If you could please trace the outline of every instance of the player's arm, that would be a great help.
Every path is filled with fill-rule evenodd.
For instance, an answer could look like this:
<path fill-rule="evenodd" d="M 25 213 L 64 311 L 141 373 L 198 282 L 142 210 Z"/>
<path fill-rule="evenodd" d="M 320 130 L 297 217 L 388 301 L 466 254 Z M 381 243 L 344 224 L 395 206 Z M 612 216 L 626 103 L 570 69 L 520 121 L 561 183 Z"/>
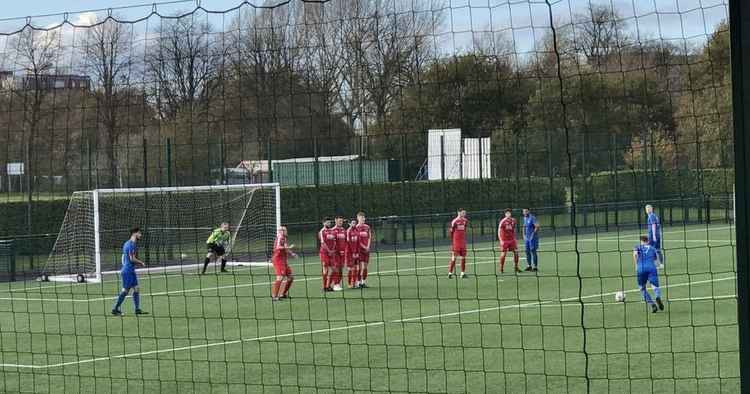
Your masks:
<path fill-rule="evenodd" d="M 638 252 L 639 251 L 635 250 L 633 252 L 633 260 L 634 264 L 636 267 L 637 269 L 638 257 Z"/>
<path fill-rule="evenodd" d="M 128 252 L 128 253 L 130 261 L 140 266 L 145 266 L 145 262 L 141 261 L 143 260 L 138 259 L 134 250 L 132 250 Z"/>
<path fill-rule="evenodd" d="M 369 234 L 369 235 L 366 246 L 365 245 L 365 249 L 368 253 L 370 251 L 372 240 L 375 236 L 375 234 L 371 227 L 370 229 Z"/>
<path fill-rule="evenodd" d="M 651 225 L 652 227 L 653 241 L 656 242 L 658 238 L 657 227 L 657 222 L 658 221 L 654 220 Z"/>
<path fill-rule="evenodd" d="M 324 236 L 324 232 L 322 229 L 319 233 L 319 239 L 321 246 L 326 252 L 326 253 L 331 254 L 333 251 L 330 249 L 325 241 Z"/>

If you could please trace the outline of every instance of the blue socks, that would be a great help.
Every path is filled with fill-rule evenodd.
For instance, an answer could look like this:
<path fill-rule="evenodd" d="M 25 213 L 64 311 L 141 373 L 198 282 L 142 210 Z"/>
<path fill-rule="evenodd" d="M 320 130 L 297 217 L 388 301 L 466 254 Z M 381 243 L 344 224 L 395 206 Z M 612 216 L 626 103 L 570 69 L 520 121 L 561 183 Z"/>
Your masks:
<path fill-rule="evenodd" d="M 133 300 L 136 311 L 140 309 L 140 301 L 139 292 L 137 291 L 136 290 L 133 294 Z"/>
<path fill-rule="evenodd" d="M 661 292 L 659 287 L 653 287 L 653 290 L 656 298 L 661 298 Z"/>
<path fill-rule="evenodd" d="M 532 250 L 531 253 L 533 260 L 533 267 L 537 267 L 538 263 L 538 255 L 536 250 Z"/>
<path fill-rule="evenodd" d="M 640 288 L 641 293 L 644 299 L 648 304 L 652 304 L 653 302 L 653 301 L 645 286 L 644 286 Z M 660 294 L 661 293 L 656 293 L 656 290 L 655 292 L 656 294 Z"/>
<path fill-rule="evenodd" d="M 126 291 L 122 291 L 118 296 L 116 303 L 113 309 L 113 310 L 117 310 L 119 311 L 121 306 L 125 299 L 128 293 Z"/>

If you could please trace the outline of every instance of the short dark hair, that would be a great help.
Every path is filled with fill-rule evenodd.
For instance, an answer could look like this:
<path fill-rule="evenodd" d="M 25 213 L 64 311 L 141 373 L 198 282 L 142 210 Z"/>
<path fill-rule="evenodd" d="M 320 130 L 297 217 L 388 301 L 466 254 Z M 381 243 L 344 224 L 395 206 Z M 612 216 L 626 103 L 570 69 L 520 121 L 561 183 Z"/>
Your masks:
<path fill-rule="evenodd" d="M 460 208 L 456 211 L 459 212 L 465 211 L 465 209 L 464 208 Z"/>
<path fill-rule="evenodd" d="M 343 215 L 337 215 L 336 214 L 335 219 L 344 219 Z"/>
<path fill-rule="evenodd" d="M 332 221 L 332 218 L 330 217 L 326 217 L 322 220 L 325 222 L 328 221 Z"/>
<path fill-rule="evenodd" d="M 361 211 L 357 213 L 357 216 L 366 216 L 364 212 L 362 211 Z"/>
<path fill-rule="evenodd" d="M 134 227 L 130 229 L 130 234 L 131 236 L 136 233 L 140 232 L 142 230 L 138 227 Z"/>
<path fill-rule="evenodd" d="M 640 241 L 643 242 L 649 242 L 649 237 L 644 235 L 643 235 L 641 236 L 640 237 Z"/>
<path fill-rule="evenodd" d="M 511 212 L 512 214 L 512 210 L 511 208 L 507 208 L 503 211 L 506 212 Z"/>

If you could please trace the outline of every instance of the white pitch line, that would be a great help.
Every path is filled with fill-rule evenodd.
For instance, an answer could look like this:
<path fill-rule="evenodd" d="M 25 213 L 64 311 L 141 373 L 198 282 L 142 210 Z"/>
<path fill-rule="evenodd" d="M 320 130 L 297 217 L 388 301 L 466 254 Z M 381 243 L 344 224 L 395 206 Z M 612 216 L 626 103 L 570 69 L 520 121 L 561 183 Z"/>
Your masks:
<path fill-rule="evenodd" d="M 384 251 L 381 253 L 395 253 L 390 255 L 378 256 L 376 250 L 376 261 L 387 259 L 412 258 L 418 258 L 421 256 L 428 256 L 425 258 L 433 258 L 437 259 L 437 254 L 441 253 L 450 254 L 450 250 L 441 249 L 443 250 L 423 251 L 405 251 L 400 254 L 397 252 Z M 598 237 L 583 237 L 578 239 L 579 242 L 616 241 L 624 241 L 625 237 L 636 236 L 641 232 L 635 232 L 629 233 L 623 232 L 616 236 Z M 723 226 L 719 227 L 714 227 L 684 230 L 677 230 L 663 231 L 663 234 L 678 234 L 696 232 L 707 232 L 725 230 L 734 228 L 731 226 Z M 21 291 L 38 290 L 49 288 L 62 287 L 66 285 L 55 284 L 47 286 L 23 287 L 14 289 L 0 290 L 0 293 Z M 539 245 L 554 245 L 564 243 L 574 243 L 576 239 L 563 239 L 565 240 L 543 241 Z M 139 277 L 139 280 L 148 280 L 169 278 L 169 275 L 147 275 L 143 277 Z M 706 242 L 706 240 L 665 239 L 664 242 L 677 242 L 681 241 L 694 242 Z M 471 249 L 471 252 L 496 251 L 495 247 L 489 248 L 479 248 Z M 316 265 L 320 263 L 315 261 L 308 263 L 289 264 L 293 266 Z M 117 279 L 115 280 L 104 280 L 95 284 L 114 282 L 121 282 Z M 726 242 L 726 240 L 707 240 L 710 242 Z M 714 245 L 717 246 L 729 246 L 727 245 Z M 89 284 L 83 284 L 84 287 Z"/>
<path fill-rule="evenodd" d="M 85 364 L 103 361 L 182 351 L 238 344 L 240 343 L 255 342 L 322 333 L 328 333 L 338 331 L 344 331 L 387 324 L 383 321 L 364 323 L 321 329 L 242 339 L 164 349 L 102 357 L 52 364 L 42 365 L 10 364 L 0 364 L 0 368 L 33 369 L 46 369 Z M 548 305 L 554 302 L 550 301 L 539 301 L 520 304 L 514 304 L 445 313 L 392 320 L 386 323 L 395 324 L 457 316 L 484 312 L 523 308 Z M 679 283 L 678 284 L 662 286 L 662 288 L 687 286 L 704 283 L 731 279 L 735 277 L 728 277 L 718 279 Z M 580 299 L 600 297 L 614 293 L 603 293 L 581 297 Z M 568 298 L 556 301 L 561 303 L 572 298 Z M 634 292 L 640 290 L 634 289 L 625 292 Z"/>
<path fill-rule="evenodd" d="M 159 296 L 175 294 L 180 294 L 198 292 L 202 292 L 225 289 L 250 287 L 259 286 L 266 286 L 274 283 L 269 281 L 263 282 L 239 284 L 220 286 L 205 288 L 186 289 L 153 293 L 141 294 L 142 297 L 152 296 Z M 31 301 L 54 302 L 79 302 L 83 303 L 92 302 L 97 302 L 116 299 L 116 296 L 103 297 L 86 299 L 56 298 L 37 298 L 15 297 L 0 297 L 0 301 Z M 438 266 L 428 266 L 426 267 L 418 267 L 379 271 L 369 273 L 372 275 L 379 275 L 391 273 L 438 269 Z M 318 276 L 314 277 L 295 279 L 295 282 L 305 282 L 319 280 L 322 278 Z M 495 263 L 495 259 L 491 260 L 479 260 L 472 263 L 473 265 L 477 265 Z"/>

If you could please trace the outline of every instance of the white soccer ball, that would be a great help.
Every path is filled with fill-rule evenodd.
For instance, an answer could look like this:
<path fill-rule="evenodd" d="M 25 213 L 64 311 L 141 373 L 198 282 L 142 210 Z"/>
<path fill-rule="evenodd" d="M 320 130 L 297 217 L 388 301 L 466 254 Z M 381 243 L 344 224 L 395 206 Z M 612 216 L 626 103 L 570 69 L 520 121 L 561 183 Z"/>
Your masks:
<path fill-rule="evenodd" d="M 182 253 L 181 256 L 182 259 L 186 259 L 190 256 L 188 254 L 184 253 Z"/>
<path fill-rule="evenodd" d="M 619 291 L 615 293 L 615 300 L 618 302 L 624 302 L 625 300 L 625 293 L 621 291 Z"/>

